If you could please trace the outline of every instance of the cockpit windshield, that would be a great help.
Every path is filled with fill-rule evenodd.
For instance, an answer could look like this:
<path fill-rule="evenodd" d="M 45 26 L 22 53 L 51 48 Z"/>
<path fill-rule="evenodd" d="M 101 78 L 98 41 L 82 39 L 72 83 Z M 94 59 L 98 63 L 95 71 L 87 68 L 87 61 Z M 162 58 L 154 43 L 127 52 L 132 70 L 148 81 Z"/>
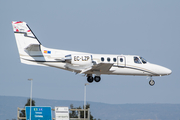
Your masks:
<path fill-rule="evenodd" d="M 143 64 L 146 64 L 148 62 L 142 57 L 140 57 L 141 60 Z"/>
<path fill-rule="evenodd" d="M 134 63 L 141 64 L 142 64 L 139 58 L 138 57 L 134 57 Z"/>

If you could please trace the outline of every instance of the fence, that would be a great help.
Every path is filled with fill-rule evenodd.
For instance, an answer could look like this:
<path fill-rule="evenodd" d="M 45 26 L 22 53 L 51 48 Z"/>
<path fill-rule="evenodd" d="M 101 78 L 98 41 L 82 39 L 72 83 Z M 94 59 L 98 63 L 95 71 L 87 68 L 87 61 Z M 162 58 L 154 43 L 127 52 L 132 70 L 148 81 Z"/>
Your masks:
<path fill-rule="evenodd" d="M 86 116 L 84 116 L 85 118 L 80 118 L 82 112 L 80 111 L 84 111 L 84 109 L 69 109 L 69 111 L 78 111 L 78 118 L 70 118 L 70 120 L 90 120 L 90 109 L 88 108 L 89 109 L 85 109 L 85 112 L 87 111 L 88 112 L 87 119 Z M 25 108 L 19 108 L 18 106 L 17 111 L 17 120 L 24 119 L 26 120 L 26 117 L 20 117 L 20 112 L 21 110 L 25 110 Z M 55 109 L 50 109 L 53 111 L 55 111 Z M 55 120 L 55 118 L 52 118 L 52 120 Z"/>

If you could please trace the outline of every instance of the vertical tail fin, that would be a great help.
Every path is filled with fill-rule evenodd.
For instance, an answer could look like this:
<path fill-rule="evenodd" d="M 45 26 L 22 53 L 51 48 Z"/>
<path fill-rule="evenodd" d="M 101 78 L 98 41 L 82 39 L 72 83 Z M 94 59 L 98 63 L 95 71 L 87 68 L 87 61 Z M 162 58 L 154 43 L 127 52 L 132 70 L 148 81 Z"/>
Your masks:
<path fill-rule="evenodd" d="M 44 60 L 44 57 L 42 57 L 43 55 L 41 49 L 41 44 L 35 35 L 30 28 L 25 22 L 19 21 L 18 22 L 14 21 L 12 23 L 13 28 L 16 41 L 20 57 L 21 62 L 27 64 L 31 64 L 35 65 L 35 62 L 31 62 L 29 61 Z"/>
<path fill-rule="evenodd" d="M 41 44 L 35 35 L 30 28 L 25 22 L 20 21 L 16 22 L 18 21 L 13 21 L 12 24 L 14 32 L 15 38 L 16 38 L 16 42 L 18 47 L 19 54 L 22 55 L 26 55 L 28 54 L 29 56 L 29 52 L 27 51 L 40 51 L 40 48 L 39 47 Z"/>

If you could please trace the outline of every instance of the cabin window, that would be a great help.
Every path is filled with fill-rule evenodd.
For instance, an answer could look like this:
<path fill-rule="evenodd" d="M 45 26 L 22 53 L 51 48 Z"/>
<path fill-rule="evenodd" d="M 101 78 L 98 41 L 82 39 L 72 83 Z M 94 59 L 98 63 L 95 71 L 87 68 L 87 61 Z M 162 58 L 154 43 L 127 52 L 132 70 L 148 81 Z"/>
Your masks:
<path fill-rule="evenodd" d="M 141 62 L 139 58 L 138 57 L 134 57 L 134 63 L 141 64 Z"/>
<path fill-rule="evenodd" d="M 110 62 L 110 58 L 108 56 L 107 61 Z"/>
<path fill-rule="evenodd" d="M 116 58 L 113 58 L 113 61 L 116 62 Z"/>
<path fill-rule="evenodd" d="M 101 57 L 101 61 L 104 61 L 104 57 Z"/>
<path fill-rule="evenodd" d="M 120 58 L 120 62 L 123 62 L 123 58 Z"/>

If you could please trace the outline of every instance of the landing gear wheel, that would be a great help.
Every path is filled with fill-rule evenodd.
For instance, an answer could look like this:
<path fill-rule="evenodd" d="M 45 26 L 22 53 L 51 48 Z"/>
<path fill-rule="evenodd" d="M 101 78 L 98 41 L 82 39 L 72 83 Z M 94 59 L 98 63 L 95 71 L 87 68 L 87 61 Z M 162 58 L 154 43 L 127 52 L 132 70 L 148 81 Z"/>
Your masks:
<path fill-rule="evenodd" d="M 155 81 L 151 79 L 149 82 L 149 85 L 153 86 L 155 83 Z"/>
<path fill-rule="evenodd" d="M 88 76 L 87 79 L 88 82 L 91 83 L 93 82 L 93 77 L 92 76 Z"/>
<path fill-rule="evenodd" d="M 95 82 L 100 82 L 101 78 L 100 76 L 95 76 L 94 79 Z"/>

